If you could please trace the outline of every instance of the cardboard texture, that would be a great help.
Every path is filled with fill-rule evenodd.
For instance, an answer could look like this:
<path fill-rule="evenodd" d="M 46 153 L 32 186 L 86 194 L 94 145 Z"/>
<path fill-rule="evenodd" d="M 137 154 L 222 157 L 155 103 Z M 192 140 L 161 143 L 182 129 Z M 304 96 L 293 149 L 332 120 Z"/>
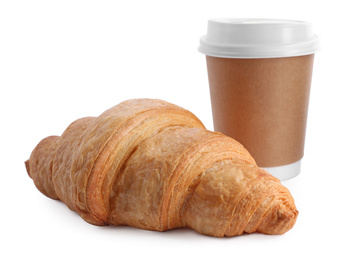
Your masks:
<path fill-rule="evenodd" d="M 222 58 L 206 56 L 210 89 L 214 126 L 214 130 L 230 136 L 242 143 L 250 152 L 260 167 L 272 167 L 286 165 L 298 161 L 303 157 L 308 107 L 312 73 L 314 54 L 302 56 L 279 58 L 245 59 Z"/>

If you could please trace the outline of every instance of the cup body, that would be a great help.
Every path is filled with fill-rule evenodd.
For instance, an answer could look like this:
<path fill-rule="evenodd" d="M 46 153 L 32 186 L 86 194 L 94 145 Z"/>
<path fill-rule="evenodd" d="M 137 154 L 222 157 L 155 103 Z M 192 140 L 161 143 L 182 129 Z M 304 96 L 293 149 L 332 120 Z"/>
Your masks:
<path fill-rule="evenodd" d="M 213 19 L 209 21 L 207 34 L 200 38 L 199 51 L 206 55 L 212 109 L 214 126 L 214 130 L 221 132 L 234 138 L 246 147 L 255 159 L 259 167 L 265 168 L 275 176 L 282 180 L 291 178 L 299 174 L 304 150 L 307 117 L 314 57 L 314 53 L 318 49 L 319 41 L 318 36 L 313 33 L 312 26 L 308 23 L 300 21 L 257 19 Z"/>
<path fill-rule="evenodd" d="M 221 132 L 236 139 L 248 149 L 260 167 L 273 167 L 289 165 L 300 161 L 304 153 L 305 134 L 311 82 L 314 54 L 301 56 L 277 58 L 240 59 L 206 56 L 212 108 L 214 126 L 214 130 Z"/>

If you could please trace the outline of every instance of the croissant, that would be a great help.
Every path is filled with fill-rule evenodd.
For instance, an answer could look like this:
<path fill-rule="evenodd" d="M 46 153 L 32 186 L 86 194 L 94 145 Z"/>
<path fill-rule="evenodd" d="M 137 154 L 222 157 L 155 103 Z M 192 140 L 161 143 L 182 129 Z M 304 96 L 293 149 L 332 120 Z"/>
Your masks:
<path fill-rule="evenodd" d="M 194 114 L 178 106 L 161 100 L 151 99 L 133 99 L 121 103 L 107 110 L 98 117 L 88 117 L 79 119 L 70 124 L 61 136 L 49 136 L 42 140 L 32 152 L 25 164 L 28 173 L 39 191 L 50 198 L 62 200 L 71 210 L 75 211 L 86 221 L 95 225 L 126 225 L 149 230 L 164 231 L 177 228 L 189 227 L 202 234 L 219 237 L 240 235 L 246 233 L 283 234 L 292 228 L 296 221 L 298 213 L 290 192 L 281 184 L 279 180 L 257 166 L 253 158 L 245 148 L 235 140 L 220 133 L 208 131 Z"/>

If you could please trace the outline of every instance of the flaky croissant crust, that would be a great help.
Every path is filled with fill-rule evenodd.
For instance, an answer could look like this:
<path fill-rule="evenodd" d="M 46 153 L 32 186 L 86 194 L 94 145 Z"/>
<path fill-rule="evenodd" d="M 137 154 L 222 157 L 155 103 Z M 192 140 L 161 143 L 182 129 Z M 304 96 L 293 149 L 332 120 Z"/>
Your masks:
<path fill-rule="evenodd" d="M 127 225 L 144 229 L 162 231 L 175 228 L 190 227 L 203 234 L 220 237 L 257 232 L 268 234 L 282 234 L 293 228 L 298 214 L 291 194 L 278 180 L 256 165 L 255 161 L 245 148 L 235 140 L 220 133 L 208 131 L 196 116 L 182 108 L 162 100 L 148 99 L 133 99 L 121 103 L 107 110 L 98 117 L 87 117 L 76 120 L 67 128 L 61 136 L 51 136 L 44 139 L 38 144 L 25 164 L 29 175 L 39 190 L 48 197 L 61 200 L 72 210 L 76 211 L 85 221 L 97 225 Z"/>

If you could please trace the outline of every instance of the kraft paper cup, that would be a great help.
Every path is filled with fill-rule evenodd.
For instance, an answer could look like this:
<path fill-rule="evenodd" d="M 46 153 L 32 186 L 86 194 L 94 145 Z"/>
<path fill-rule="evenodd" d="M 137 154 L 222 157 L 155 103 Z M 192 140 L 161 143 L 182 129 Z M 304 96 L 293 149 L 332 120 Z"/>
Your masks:
<path fill-rule="evenodd" d="M 263 19 L 211 19 L 208 23 L 208 33 L 200 39 L 199 51 L 206 55 L 214 126 L 214 130 L 221 132 L 234 138 L 244 145 L 256 160 L 258 166 L 262 167 L 281 180 L 292 178 L 300 173 L 301 165 L 301 160 L 304 154 L 305 133 L 310 91 L 314 54 L 319 49 L 319 38 L 313 33 L 311 24 L 301 21 Z"/>

